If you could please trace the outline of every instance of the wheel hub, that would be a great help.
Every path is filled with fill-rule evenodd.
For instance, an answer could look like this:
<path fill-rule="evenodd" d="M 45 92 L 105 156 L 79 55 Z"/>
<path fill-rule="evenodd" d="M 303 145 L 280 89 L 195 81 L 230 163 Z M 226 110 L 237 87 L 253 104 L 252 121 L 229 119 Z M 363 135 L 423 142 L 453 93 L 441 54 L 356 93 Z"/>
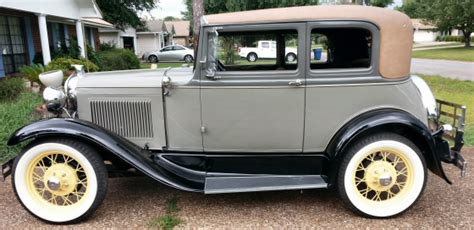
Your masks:
<path fill-rule="evenodd" d="M 384 161 L 375 161 L 368 166 L 365 177 L 368 185 L 372 190 L 379 191 L 386 191 L 390 189 L 395 183 L 394 177 L 396 179 L 397 172 L 394 166 L 388 162 Z"/>
<path fill-rule="evenodd" d="M 45 182 L 47 188 L 52 194 L 62 196 L 72 193 L 76 187 L 78 183 L 78 178 L 76 173 L 74 169 L 70 166 L 66 164 L 55 164 L 48 168 L 45 173 L 45 179 L 44 184 Z"/>

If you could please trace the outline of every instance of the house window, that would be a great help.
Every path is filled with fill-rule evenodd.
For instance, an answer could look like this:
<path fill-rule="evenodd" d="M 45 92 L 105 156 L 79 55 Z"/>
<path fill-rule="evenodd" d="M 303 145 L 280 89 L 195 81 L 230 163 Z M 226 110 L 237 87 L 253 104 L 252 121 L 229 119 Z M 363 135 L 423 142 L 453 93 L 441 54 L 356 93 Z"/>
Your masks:
<path fill-rule="evenodd" d="M 17 17 L 5 16 L 0 16 L 0 50 L 2 57 L 4 70 L 6 74 L 17 72 L 21 66 L 25 65 L 27 60 L 27 50 L 25 46 L 25 36 L 23 24 L 21 18 Z"/>
<path fill-rule="evenodd" d="M 295 70 L 297 67 L 298 33 L 296 30 L 275 30 L 273 31 L 250 31 L 228 32 L 219 32 L 217 42 L 217 71 L 257 71 L 280 70 Z"/>
<path fill-rule="evenodd" d="M 372 33 L 369 30 L 358 28 L 318 28 L 311 31 L 311 63 L 310 65 L 312 70 L 325 69 L 363 68 L 370 68 L 371 62 Z"/>

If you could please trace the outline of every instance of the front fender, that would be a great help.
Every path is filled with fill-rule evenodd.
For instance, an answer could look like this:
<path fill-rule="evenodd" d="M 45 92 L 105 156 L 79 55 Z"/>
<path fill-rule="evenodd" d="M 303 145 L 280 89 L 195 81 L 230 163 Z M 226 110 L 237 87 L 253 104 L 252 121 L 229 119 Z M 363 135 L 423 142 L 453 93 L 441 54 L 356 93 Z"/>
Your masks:
<path fill-rule="evenodd" d="M 93 144 L 102 148 L 119 157 L 123 160 L 150 177 L 164 184 L 181 190 L 190 191 L 199 191 L 203 189 L 172 176 L 170 173 L 153 163 L 147 156 L 150 152 L 144 150 L 122 137 L 90 122 L 77 119 L 62 119 L 56 118 L 54 119 L 44 120 L 33 123 L 21 128 L 14 132 L 8 141 L 8 145 L 15 145 L 26 140 L 47 137 L 64 137 L 73 138 Z"/>
<path fill-rule="evenodd" d="M 428 168 L 435 174 L 446 180 L 447 182 L 451 184 L 444 171 L 437 152 L 436 140 L 426 125 L 414 116 L 404 111 L 393 109 L 383 109 L 365 113 L 355 118 L 342 127 L 336 134 L 331 141 L 326 150 L 337 163 L 339 161 L 346 150 L 354 141 L 363 136 L 372 134 L 376 132 L 395 132 L 401 135 L 415 138 L 414 143 L 419 146 L 427 162 Z"/>

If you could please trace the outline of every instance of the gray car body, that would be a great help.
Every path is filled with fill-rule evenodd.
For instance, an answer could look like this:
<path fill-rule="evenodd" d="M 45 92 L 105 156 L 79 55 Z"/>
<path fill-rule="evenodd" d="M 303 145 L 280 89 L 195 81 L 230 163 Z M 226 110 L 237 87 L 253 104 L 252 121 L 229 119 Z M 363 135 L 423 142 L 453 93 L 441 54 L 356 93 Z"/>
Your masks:
<path fill-rule="evenodd" d="M 373 52 L 371 68 L 335 70 L 310 70 L 309 65 L 310 49 L 302 45 L 298 46 L 298 53 L 308 55 L 298 55 L 298 70 L 241 72 L 216 72 L 217 80 L 209 78 L 205 75 L 208 34 L 217 28 L 204 27 L 199 46 L 200 48 L 195 68 L 182 68 L 109 72 L 87 74 L 79 80 L 77 88 L 78 115 L 80 119 L 91 121 L 119 134 L 141 147 L 153 150 L 168 150 L 202 152 L 247 152 L 258 153 L 273 152 L 298 153 L 323 152 L 336 133 L 347 123 L 359 115 L 375 110 L 387 108 L 400 110 L 410 114 L 427 124 L 427 113 L 418 90 L 409 75 L 405 79 L 389 80 L 380 76 L 378 67 L 380 40 L 378 28 L 370 22 L 354 21 L 323 21 L 319 22 L 271 24 L 264 25 L 268 29 L 295 29 L 299 32 L 298 44 L 307 44 L 305 35 L 316 27 L 357 27 L 369 29 L 373 35 Z M 260 30 L 262 25 L 230 26 L 219 27 L 219 30 Z M 305 83 L 300 86 L 292 86 L 288 83 L 299 79 Z M 171 79 L 171 84 L 164 87 L 162 83 L 164 77 Z"/>

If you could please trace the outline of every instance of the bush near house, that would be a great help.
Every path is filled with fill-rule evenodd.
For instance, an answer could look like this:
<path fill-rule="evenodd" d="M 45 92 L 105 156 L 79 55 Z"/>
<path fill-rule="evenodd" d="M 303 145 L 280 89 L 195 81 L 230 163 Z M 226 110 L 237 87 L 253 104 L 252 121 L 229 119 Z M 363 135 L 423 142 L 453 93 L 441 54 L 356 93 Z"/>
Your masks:
<path fill-rule="evenodd" d="M 21 93 L 25 91 L 26 87 L 25 86 L 25 81 L 20 77 L 7 77 L 0 79 L 0 102 L 9 101 L 10 101 L 18 97 Z"/>
<path fill-rule="evenodd" d="M 84 66 L 84 70 L 87 72 L 95 72 L 99 71 L 99 67 L 91 61 L 84 59 L 61 58 L 57 58 L 52 61 L 48 64 L 46 69 L 49 70 L 61 70 L 64 72 L 65 76 L 69 76 L 70 74 L 73 70 L 71 65 L 77 64 L 82 65 Z"/>
<path fill-rule="evenodd" d="M 455 42 L 464 42 L 464 37 L 462 36 L 437 36 L 436 39 L 436 41 L 440 41 Z M 472 36 L 471 38 L 471 43 L 474 40 Z"/>
<path fill-rule="evenodd" d="M 21 75 L 25 77 L 32 83 L 34 83 L 41 84 L 41 83 L 39 79 L 39 74 L 40 74 L 46 71 L 46 68 L 41 64 L 32 64 L 28 66 L 24 66 L 19 69 Z"/>
<path fill-rule="evenodd" d="M 140 61 L 132 51 L 127 49 L 110 49 L 112 50 L 100 51 L 96 53 L 98 58 L 101 71 L 124 70 L 131 69 L 140 69 Z"/>

